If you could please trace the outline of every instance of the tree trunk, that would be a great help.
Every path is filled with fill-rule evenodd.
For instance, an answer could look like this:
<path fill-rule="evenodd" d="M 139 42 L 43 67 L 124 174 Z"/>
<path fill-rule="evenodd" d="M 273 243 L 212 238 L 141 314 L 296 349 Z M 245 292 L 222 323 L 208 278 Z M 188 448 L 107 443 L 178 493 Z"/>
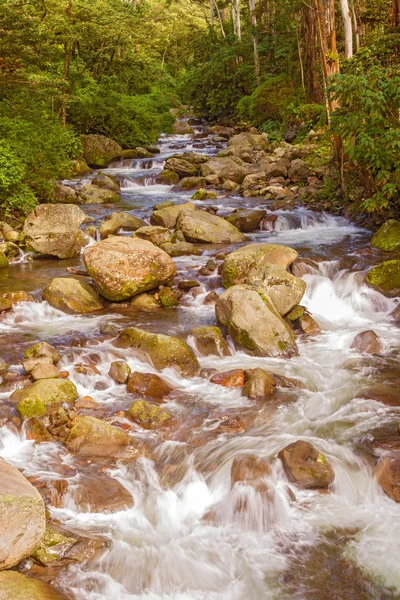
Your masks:
<path fill-rule="evenodd" d="M 210 25 L 212 29 L 214 26 L 214 13 L 213 0 L 210 0 L 209 6 L 210 8 Z"/>
<path fill-rule="evenodd" d="M 399 26 L 400 22 L 400 0 L 393 0 L 392 5 L 392 23 L 393 27 L 395 27 Z"/>
<path fill-rule="evenodd" d="M 351 58 L 353 55 L 353 34 L 351 18 L 351 14 L 349 8 L 348 0 L 340 0 L 341 5 L 342 17 L 344 30 L 345 40 L 345 50 L 344 55 L 345 59 Z"/>
<path fill-rule="evenodd" d="M 258 47 L 257 28 L 257 19 L 255 11 L 255 0 L 249 0 L 249 7 L 251 19 L 252 27 L 253 31 L 252 32 L 253 45 L 254 59 L 254 64 L 256 84 L 259 85 L 260 81 L 260 63 Z"/>
<path fill-rule="evenodd" d="M 360 34 L 358 21 L 356 12 L 355 7 L 355 0 L 352 0 L 351 5 L 352 9 L 353 29 L 354 29 L 355 43 L 357 53 L 360 48 Z"/>
<path fill-rule="evenodd" d="M 305 55 L 305 82 L 306 84 L 308 97 L 315 102 L 322 102 L 322 96 L 318 77 L 317 60 L 317 19 L 316 10 L 308 4 L 304 4 L 304 15 L 303 19 L 304 27 Z"/>
<path fill-rule="evenodd" d="M 236 0 L 236 31 L 239 41 L 241 41 L 241 29 L 240 10 L 240 0 Z"/>

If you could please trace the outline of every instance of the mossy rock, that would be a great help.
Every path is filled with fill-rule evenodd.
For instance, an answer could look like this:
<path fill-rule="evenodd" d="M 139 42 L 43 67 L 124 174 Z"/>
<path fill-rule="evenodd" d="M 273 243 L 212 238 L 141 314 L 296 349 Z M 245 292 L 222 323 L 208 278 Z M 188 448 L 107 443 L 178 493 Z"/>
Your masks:
<path fill-rule="evenodd" d="M 122 147 L 115 141 L 102 135 L 94 134 L 80 136 L 83 147 L 83 156 L 89 166 L 95 168 L 101 168 L 105 167 L 115 158 L 121 155 L 123 151 Z"/>
<path fill-rule="evenodd" d="M 231 355 L 228 344 L 223 337 L 219 327 L 213 326 L 205 326 L 196 328 L 191 331 L 191 335 L 195 343 L 196 349 L 201 356 L 206 356 L 213 355 L 222 357 Z"/>
<path fill-rule="evenodd" d="M 375 289 L 387 296 L 394 296 L 398 295 L 400 288 L 400 260 L 389 260 L 391 261 L 386 261 L 372 268 L 366 275 L 366 283 Z"/>
<path fill-rule="evenodd" d="M 78 279 L 67 277 L 61 277 L 53 279 L 45 288 L 43 294 L 43 299 L 47 301 L 50 305 L 68 314 L 89 314 L 103 309 L 104 308 L 99 296 L 94 286 Z"/>
<path fill-rule="evenodd" d="M 195 376 L 199 371 L 199 365 L 196 356 L 186 343 L 176 337 L 160 334 L 150 333 L 139 328 L 129 327 L 122 331 L 119 335 L 115 343 L 117 347 L 128 348 L 132 348 L 144 360 L 149 359 L 157 369 L 162 369 L 170 367 L 175 368 L 184 375 L 189 376 Z"/>
<path fill-rule="evenodd" d="M 164 171 L 157 176 L 157 182 L 166 185 L 173 185 L 179 182 L 179 175 L 175 172 L 169 169 L 165 169 Z"/>
<path fill-rule="evenodd" d="M 171 415 L 156 405 L 154 405 L 144 400 L 138 400 L 131 405 L 128 411 L 130 418 L 145 429 L 156 429 L 166 424 L 171 419 Z"/>
<path fill-rule="evenodd" d="M 18 402 L 17 409 L 23 419 L 27 419 L 34 416 L 40 417 L 46 414 L 48 408 L 54 405 L 61 404 L 65 402 L 70 403 L 74 402 L 79 396 L 76 387 L 71 381 L 60 379 L 50 379 L 46 380 L 41 380 L 36 382 L 32 385 L 16 391 L 11 395 L 10 400 Z"/>
<path fill-rule="evenodd" d="M 44 582 L 31 578 L 15 571 L 2 571 L 0 574 L 0 600 L 67 600 L 66 597 Z"/>
<path fill-rule="evenodd" d="M 7 256 L 2 252 L 0 252 L 0 268 L 4 268 L 8 266 L 9 262 Z"/>
<path fill-rule="evenodd" d="M 49 526 L 48 525 L 46 532 L 42 541 L 31 556 L 31 558 L 40 564 L 47 566 L 61 560 L 66 553 L 76 544 L 78 540 L 72 537 L 69 537 Z"/>
<path fill-rule="evenodd" d="M 160 303 L 164 308 L 170 308 L 178 305 L 179 299 L 177 292 L 168 287 L 164 287 L 159 290 L 158 294 Z"/>
<path fill-rule="evenodd" d="M 66 442 L 69 450 L 84 456 L 120 457 L 124 455 L 124 452 L 129 445 L 131 440 L 124 432 L 94 417 L 85 416 L 79 418 L 70 431 Z"/>
<path fill-rule="evenodd" d="M 292 322 L 296 321 L 302 317 L 305 313 L 305 308 L 300 305 L 296 305 L 286 316 L 287 319 Z"/>
<path fill-rule="evenodd" d="M 199 200 L 216 199 L 217 195 L 215 191 L 212 191 L 202 188 L 193 194 L 192 199 L 195 200 Z"/>
<path fill-rule="evenodd" d="M 390 219 L 383 224 L 373 236 L 370 243 L 372 247 L 388 252 L 400 251 L 400 222 L 394 219 Z"/>

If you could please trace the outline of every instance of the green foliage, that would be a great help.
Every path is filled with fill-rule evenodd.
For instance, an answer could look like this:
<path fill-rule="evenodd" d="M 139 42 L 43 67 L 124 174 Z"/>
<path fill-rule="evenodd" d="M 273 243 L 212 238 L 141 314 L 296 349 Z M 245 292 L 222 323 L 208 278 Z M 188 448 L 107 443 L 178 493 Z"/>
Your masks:
<path fill-rule="evenodd" d="M 282 109 L 282 118 L 286 126 L 295 126 L 303 135 L 300 137 L 304 137 L 312 129 L 322 127 L 326 125 L 326 107 L 320 104 L 310 103 L 306 103 L 304 99 L 295 99 L 297 100 L 284 105 Z"/>
<path fill-rule="evenodd" d="M 267 121 L 274 121 L 281 120 L 284 107 L 295 100 L 296 91 L 291 82 L 285 74 L 280 75 L 268 76 L 260 86 L 256 87 L 250 96 L 245 96 L 241 98 L 237 105 L 237 113 L 240 118 L 244 120 L 249 121 L 256 126 L 260 126 Z"/>
<path fill-rule="evenodd" d="M 332 80 L 329 91 L 333 99 L 340 102 L 340 106 L 332 115 L 332 131 L 343 139 L 347 155 L 362 170 L 365 187 L 371 191 L 364 203 L 364 208 L 370 211 L 379 210 L 389 207 L 390 202 L 397 198 L 400 182 L 400 130 L 398 117 L 400 108 L 400 75 L 398 71 L 375 66 L 362 74 L 350 74 L 336 75 Z"/>
<path fill-rule="evenodd" d="M 283 133 L 284 135 L 282 124 L 280 121 L 274 120 L 268 120 L 259 127 L 260 131 L 268 134 L 269 141 L 272 143 L 275 142 L 281 142 L 283 139 Z"/>
<path fill-rule="evenodd" d="M 36 203 L 35 195 L 23 181 L 26 171 L 24 163 L 13 151 L 10 145 L 3 141 L 0 141 L 0 206 L 6 209 L 7 213 L 11 209 L 24 213 L 28 211 L 34 207 Z"/>

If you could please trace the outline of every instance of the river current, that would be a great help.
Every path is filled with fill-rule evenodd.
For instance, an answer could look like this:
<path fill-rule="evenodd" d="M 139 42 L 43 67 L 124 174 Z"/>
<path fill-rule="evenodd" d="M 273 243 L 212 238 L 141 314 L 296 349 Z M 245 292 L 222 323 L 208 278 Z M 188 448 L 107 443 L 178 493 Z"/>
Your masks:
<path fill-rule="evenodd" d="M 176 428 L 166 434 L 134 428 L 129 432 L 152 449 L 135 463 L 102 463 L 102 477 L 115 478 L 134 497 L 134 507 L 113 512 L 82 510 L 74 490 L 83 480 L 96 487 L 99 464 L 72 456 L 60 443 L 35 443 L 7 425 L 0 428 L 0 455 L 37 481 L 68 479 L 68 493 L 63 506 L 48 505 L 52 518 L 71 531 L 106 539 L 106 547 L 88 563 L 72 564 L 56 573 L 53 583 L 74 600 L 249 600 L 400 599 L 400 507 L 379 489 L 372 473 L 376 458 L 385 452 L 385 441 L 395 438 L 400 406 L 379 402 L 375 392 L 398 387 L 400 335 L 389 316 L 398 303 L 365 286 L 364 273 L 384 258 L 369 246 L 370 234 L 346 219 L 298 207 L 290 211 L 278 211 L 273 230 L 248 234 L 252 241 L 290 245 L 311 263 L 303 277 L 308 287 L 302 302 L 322 328 L 320 336 L 298 336 L 299 356 L 291 359 L 255 358 L 231 347 L 231 356 L 199 358 L 201 366 L 224 370 L 259 367 L 301 381 L 301 388 L 279 390 L 273 401 L 254 405 L 236 389 L 214 385 L 204 378 L 181 379 L 172 369 L 161 374 L 175 389 L 163 407 L 175 416 Z M 0 354 L 11 363 L 20 364 L 23 352 L 38 340 L 46 340 L 60 349 L 62 370 L 68 371 L 81 396 L 91 396 L 109 417 L 130 406 L 129 393 L 107 375 L 111 361 L 124 358 L 133 370 L 156 373 L 152 366 L 139 361 L 129 350 L 116 350 L 111 337 L 100 333 L 101 324 L 134 325 L 151 331 L 187 337 L 193 327 L 215 324 L 214 306 L 203 302 L 209 291 L 223 292 L 217 270 L 210 276 L 199 276 L 198 269 L 227 246 L 198 245 L 203 255 L 175 258 L 179 278 L 199 280 L 201 287 L 183 297 L 179 307 L 151 312 L 135 312 L 129 305 L 115 306 L 97 316 L 70 316 L 41 301 L 41 290 L 52 277 L 67 275 L 65 266 L 79 266 L 82 260 L 33 260 L 23 254 L 0 278 L 2 292 L 23 289 L 33 294 L 35 303 L 19 303 L 12 312 L 0 315 Z M 154 159 L 116 161 L 108 171 L 121 179 L 121 205 L 81 205 L 97 221 L 123 209 L 147 221 L 156 203 L 168 200 L 186 202 L 193 193 L 177 192 L 154 181 L 168 156 L 193 149 L 192 136 L 163 136 L 158 143 L 161 151 Z M 301 490 L 288 481 L 277 455 L 283 447 L 298 439 L 310 441 L 331 461 L 336 477 L 329 491 Z M 234 458 L 252 453 L 270 462 L 272 471 L 268 484 L 272 492 L 266 496 L 249 486 L 231 486 L 230 471 Z M 269 208 L 265 200 L 232 195 L 196 204 L 217 206 L 220 217 L 239 207 Z M 349 348 L 356 334 L 371 329 L 380 337 L 385 350 L 378 356 L 363 356 Z M 79 372 L 75 367 L 82 363 L 96 366 L 95 371 Z M 194 151 L 214 154 L 219 150 L 207 142 L 204 149 Z M 9 390 L 0 393 L 1 402 L 8 402 Z M 115 416 L 114 424 L 124 425 L 124 418 Z M 235 428 L 229 425 L 234 418 L 240 424 Z"/>

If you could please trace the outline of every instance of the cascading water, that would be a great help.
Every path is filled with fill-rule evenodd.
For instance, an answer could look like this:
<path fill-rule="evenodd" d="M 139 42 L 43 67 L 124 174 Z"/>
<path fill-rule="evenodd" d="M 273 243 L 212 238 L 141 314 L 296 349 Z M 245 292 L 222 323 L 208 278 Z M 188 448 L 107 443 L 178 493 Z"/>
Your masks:
<path fill-rule="evenodd" d="M 272 373 L 298 380 L 300 387 L 278 390 L 277 401 L 256 406 L 237 389 L 220 387 L 201 377 L 182 379 L 170 368 L 161 375 L 174 388 L 163 407 L 174 415 L 175 428 L 164 435 L 135 426 L 130 433 L 151 449 L 136 462 L 119 462 L 105 466 L 70 454 L 63 445 L 53 442 L 36 444 L 14 428 L 0 427 L 0 455 L 28 475 L 44 482 L 67 480 L 69 484 L 61 505 L 54 501 L 49 506 L 52 518 L 71 531 L 107 540 L 97 557 L 72 565 L 58 573 L 54 582 L 71 598 L 82 600 L 214 600 L 393 599 L 400 598 L 400 529 L 399 506 L 380 491 L 372 474 L 373 461 L 368 446 L 371 431 L 392 426 L 399 408 L 384 405 L 365 393 L 371 384 L 380 385 L 399 353 L 399 335 L 389 316 L 397 304 L 364 284 L 364 274 L 369 261 L 357 253 L 366 246 L 370 235 L 345 219 L 298 208 L 279 212 L 272 231 L 260 231 L 250 235 L 252 241 L 288 244 L 310 261 L 303 278 L 308 286 L 303 302 L 323 329 L 322 335 L 298 338 L 299 356 L 289 359 L 252 357 L 230 346 L 231 356 L 199 358 L 202 367 L 223 370 L 261 367 Z M 207 247 L 203 255 L 175 259 L 180 278 L 199 280 L 200 286 L 183 298 L 180 308 L 149 313 L 132 313 L 129 308 L 113 306 L 102 316 L 71 316 L 50 307 L 46 302 L 24 302 L 1 316 L 0 333 L 13 338 L 10 353 L 13 360 L 40 338 L 56 344 L 62 354 L 60 369 L 67 371 L 81 396 L 91 396 L 109 422 L 124 426 L 124 418 L 116 414 L 129 404 L 125 386 L 117 384 L 107 375 L 111 361 L 124 359 L 134 371 L 157 373 L 153 366 L 138 360 L 131 351 L 113 347 L 110 337 L 99 333 L 102 324 L 129 324 L 168 334 L 187 333 L 195 326 L 214 324 L 214 307 L 204 302 L 209 291 L 221 292 L 217 269 L 208 277 L 197 273 L 216 249 Z M 162 137 L 160 153 L 147 174 L 142 162 L 122 161 L 111 166 L 122 182 L 123 209 L 147 219 L 156 202 L 189 197 L 166 186 L 144 184 L 146 180 L 180 144 L 185 152 L 193 147 L 189 136 Z M 329 493 L 299 489 L 289 482 L 276 455 L 284 446 L 299 439 L 309 441 L 331 461 L 336 477 Z M 99 472 L 118 483 L 134 498 L 134 506 L 97 511 L 81 503 L 77 491 L 83 480 L 96 487 Z M 231 466 L 235 458 L 254 454 L 269 461 L 271 470 L 258 487 L 231 482 Z M 380 357 L 366 359 L 350 348 L 356 333 L 373 328 L 385 346 Z M 39 280 L 35 280 L 35 265 L 26 274 L 17 263 L 9 268 L 29 292 L 41 287 L 47 267 L 48 279 L 66 267 L 50 263 L 41 267 Z M 204 206 L 219 204 L 221 215 L 238 207 L 260 207 L 260 198 L 231 198 L 200 203 Z M 110 212 L 109 208 L 95 209 L 86 208 L 96 219 Z M 333 573 L 330 590 L 324 589 L 324 569 Z M 352 570 L 349 578 L 341 567 L 344 560 Z M 8 402 L 9 390 L 1 392 L 2 401 Z M 353 260 L 350 267 L 342 262 L 349 255 Z"/>

